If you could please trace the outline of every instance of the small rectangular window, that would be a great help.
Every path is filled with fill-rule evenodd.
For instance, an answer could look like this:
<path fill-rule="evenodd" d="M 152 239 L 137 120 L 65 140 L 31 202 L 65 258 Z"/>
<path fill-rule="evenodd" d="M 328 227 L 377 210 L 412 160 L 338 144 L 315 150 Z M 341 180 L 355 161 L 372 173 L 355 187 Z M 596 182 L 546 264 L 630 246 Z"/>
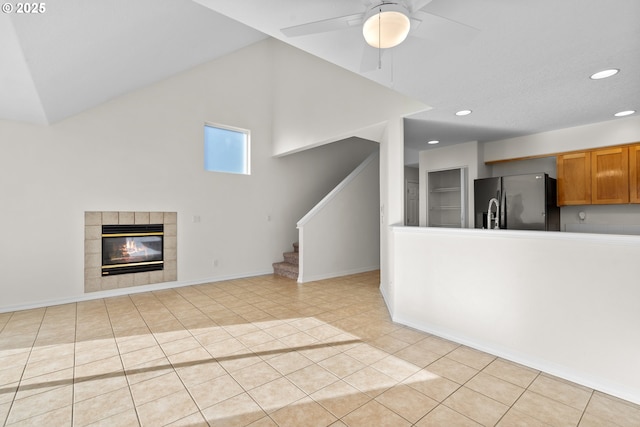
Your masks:
<path fill-rule="evenodd" d="M 249 131 L 227 127 L 223 127 L 216 125 L 205 125 L 204 130 L 204 164 L 205 170 L 211 171 L 221 172 L 250 175 L 250 144 Z"/>

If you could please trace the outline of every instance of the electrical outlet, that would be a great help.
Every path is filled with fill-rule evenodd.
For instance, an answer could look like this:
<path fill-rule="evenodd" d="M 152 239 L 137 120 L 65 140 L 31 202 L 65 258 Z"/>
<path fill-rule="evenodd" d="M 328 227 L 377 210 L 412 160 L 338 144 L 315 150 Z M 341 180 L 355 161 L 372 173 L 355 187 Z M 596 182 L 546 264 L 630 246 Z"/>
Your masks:
<path fill-rule="evenodd" d="M 214 267 L 218 267 L 219 263 L 218 259 L 214 259 L 213 261 L 213 265 Z"/>

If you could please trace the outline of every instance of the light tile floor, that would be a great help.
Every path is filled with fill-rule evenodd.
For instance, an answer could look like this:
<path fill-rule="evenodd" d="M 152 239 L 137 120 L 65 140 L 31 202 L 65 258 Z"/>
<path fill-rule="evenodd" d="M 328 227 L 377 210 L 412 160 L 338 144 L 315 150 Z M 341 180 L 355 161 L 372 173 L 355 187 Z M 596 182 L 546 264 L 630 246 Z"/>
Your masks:
<path fill-rule="evenodd" d="M 640 426 L 639 406 L 475 350 L 392 322 L 379 292 L 378 271 L 301 285 L 275 276 L 264 276 L 0 314 L 0 422 L 7 426 L 246 426 L 495 426 Z"/>

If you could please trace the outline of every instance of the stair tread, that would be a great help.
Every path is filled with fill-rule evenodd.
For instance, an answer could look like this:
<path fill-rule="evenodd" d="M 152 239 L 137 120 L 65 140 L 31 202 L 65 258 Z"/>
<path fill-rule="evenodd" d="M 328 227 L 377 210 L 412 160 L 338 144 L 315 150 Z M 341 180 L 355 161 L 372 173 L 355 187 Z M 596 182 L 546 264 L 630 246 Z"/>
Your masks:
<path fill-rule="evenodd" d="M 277 263 L 273 263 L 274 273 L 276 275 L 284 277 L 295 280 L 297 280 L 299 272 L 298 266 L 287 262 L 279 262 Z"/>
<path fill-rule="evenodd" d="M 297 265 L 299 265 L 299 253 L 295 252 L 288 252 L 283 254 L 284 257 L 284 261 L 287 262 Z"/>
<path fill-rule="evenodd" d="M 289 271 L 293 271 L 298 272 L 300 268 L 296 265 L 285 261 L 286 262 L 280 262 L 272 264 L 274 268 L 280 268 Z"/>
<path fill-rule="evenodd" d="M 296 280 L 299 274 L 299 245 L 297 241 L 293 245 L 294 252 L 287 252 L 283 253 L 284 261 L 278 262 L 272 264 L 274 270 L 274 274 Z"/>

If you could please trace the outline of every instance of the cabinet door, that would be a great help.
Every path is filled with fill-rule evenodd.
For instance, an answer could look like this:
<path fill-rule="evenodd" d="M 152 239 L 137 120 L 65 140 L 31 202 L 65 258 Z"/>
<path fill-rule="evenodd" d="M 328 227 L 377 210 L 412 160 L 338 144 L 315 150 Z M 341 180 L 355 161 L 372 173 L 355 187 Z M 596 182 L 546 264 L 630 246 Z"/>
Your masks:
<path fill-rule="evenodd" d="M 591 153 L 587 152 L 558 155 L 557 159 L 557 179 L 558 193 L 557 198 L 558 206 L 569 205 L 586 205 L 591 204 Z"/>
<path fill-rule="evenodd" d="M 629 174 L 628 147 L 613 147 L 613 148 L 598 150 L 591 153 L 592 191 L 592 204 L 618 204 L 629 203 Z"/>
<path fill-rule="evenodd" d="M 629 147 L 629 170 L 630 174 L 629 178 L 630 188 L 630 203 L 640 203 L 640 144 L 638 145 L 634 145 Z"/>

